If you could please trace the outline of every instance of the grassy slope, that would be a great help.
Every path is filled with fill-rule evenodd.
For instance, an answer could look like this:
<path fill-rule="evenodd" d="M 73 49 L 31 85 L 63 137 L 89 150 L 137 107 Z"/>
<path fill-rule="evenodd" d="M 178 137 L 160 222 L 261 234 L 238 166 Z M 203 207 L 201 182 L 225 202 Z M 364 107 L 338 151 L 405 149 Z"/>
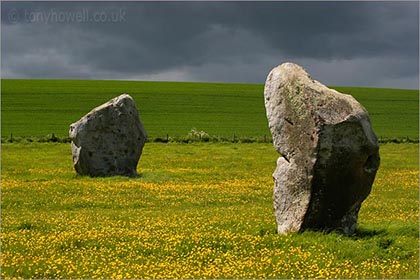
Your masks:
<path fill-rule="evenodd" d="M 263 85 L 243 84 L 197 83 L 105 81 L 41 80 L 2 80 L 2 136 L 8 137 L 11 133 L 15 136 L 43 136 L 53 133 L 59 136 L 67 136 L 69 124 L 77 120 L 91 109 L 124 92 L 131 94 L 138 105 L 141 117 L 150 136 L 155 137 L 163 137 L 167 134 L 174 136 L 184 136 L 193 128 L 206 131 L 211 135 L 230 137 L 234 134 L 246 137 L 269 136 L 263 101 Z M 412 90 L 349 88 L 337 88 L 343 92 L 351 94 L 369 110 L 374 129 L 378 136 L 387 138 L 400 137 L 418 138 L 418 91 Z"/>
<path fill-rule="evenodd" d="M 218 135 L 231 135 L 235 133 L 248 136 L 268 134 L 262 101 L 261 86 L 255 85 L 188 83 L 143 82 L 105 81 L 6 81 L 2 82 L 2 105 L 3 117 L 2 134 L 9 135 L 11 131 L 16 135 L 30 135 L 41 136 L 54 132 L 59 135 L 67 135 L 69 124 L 77 120 L 94 107 L 124 92 L 131 94 L 138 105 L 141 117 L 149 134 L 153 136 L 163 136 L 167 134 L 177 136 L 186 135 L 193 127 Z"/>
<path fill-rule="evenodd" d="M 139 179 L 115 178 L 83 178 L 75 176 L 71 164 L 71 154 L 68 144 L 2 144 L 2 277 L 45 278 L 314 278 L 418 278 L 418 144 L 381 145 L 382 163 L 370 196 L 363 204 L 359 217 L 359 229 L 356 235 L 347 237 L 337 234 L 326 234 L 315 232 L 282 236 L 275 234 L 276 227 L 272 207 L 272 173 L 275 167 L 277 155 L 271 144 L 167 144 L 147 143 L 138 170 L 142 175 Z"/>

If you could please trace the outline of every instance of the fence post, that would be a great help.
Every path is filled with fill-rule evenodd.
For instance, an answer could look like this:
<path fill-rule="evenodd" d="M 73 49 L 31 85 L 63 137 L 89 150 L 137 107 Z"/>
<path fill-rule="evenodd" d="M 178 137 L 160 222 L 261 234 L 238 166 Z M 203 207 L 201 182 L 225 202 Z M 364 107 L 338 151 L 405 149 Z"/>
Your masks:
<path fill-rule="evenodd" d="M 13 134 L 11 132 L 10 141 L 12 144 L 13 142 Z"/>

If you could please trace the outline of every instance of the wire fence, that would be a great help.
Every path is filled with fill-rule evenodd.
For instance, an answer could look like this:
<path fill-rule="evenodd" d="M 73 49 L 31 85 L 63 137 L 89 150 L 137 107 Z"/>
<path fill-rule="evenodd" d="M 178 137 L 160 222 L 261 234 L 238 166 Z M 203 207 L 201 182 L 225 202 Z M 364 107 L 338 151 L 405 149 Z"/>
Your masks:
<path fill-rule="evenodd" d="M 167 143 L 172 143 L 170 142 L 179 143 L 210 142 L 216 143 L 218 142 L 239 143 L 273 143 L 271 135 L 244 136 L 234 133 L 229 136 L 224 136 L 210 135 L 201 131 L 197 132 L 191 132 L 187 135 L 182 136 L 176 135 L 171 135 L 168 133 L 165 135 L 155 135 L 157 136 L 150 135 L 147 137 L 146 142 Z M 1 143 L 37 142 L 44 143 L 44 142 L 63 143 L 70 143 L 71 139 L 67 136 L 57 136 L 54 132 L 45 136 L 14 136 L 12 132 L 8 137 L 1 136 Z M 379 136 L 377 141 L 382 144 L 387 143 L 419 143 L 419 138 L 403 137 L 396 137 L 392 138 Z"/>

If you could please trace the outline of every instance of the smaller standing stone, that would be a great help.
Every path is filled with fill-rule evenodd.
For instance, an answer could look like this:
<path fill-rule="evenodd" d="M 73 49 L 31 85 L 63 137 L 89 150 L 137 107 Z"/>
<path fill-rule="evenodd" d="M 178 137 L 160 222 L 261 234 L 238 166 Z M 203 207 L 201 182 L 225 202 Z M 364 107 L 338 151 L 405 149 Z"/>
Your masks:
<path fill-rule="evenodd" d="M 78 121 L 70 125 L 69 133 L 71 140 L 71 146 L 73 158 L 73 162 L 76 172 L 81 175 L 87 175 L 92 177 L 121 175 L 133 177 L 137 175 L 136 170 L 147 135 L 144 127 L 140 119 L 137 108 L 134 101 L 130 95 L 123 94 L 100 106 L 95 108 Z"/>

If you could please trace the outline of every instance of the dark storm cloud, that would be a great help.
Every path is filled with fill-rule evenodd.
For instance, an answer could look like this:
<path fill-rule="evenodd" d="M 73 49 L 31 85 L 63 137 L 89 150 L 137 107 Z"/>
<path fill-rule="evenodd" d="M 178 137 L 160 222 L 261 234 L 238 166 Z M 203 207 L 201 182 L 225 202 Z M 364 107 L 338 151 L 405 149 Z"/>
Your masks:
<path fill-rule="evenodd" d="M 307 68 L 315 78 L 331 84 L 408 87 L 418 87 L 419 14 L 417 2 L 260 2 L 122 2 L 64 2 L 20 3 L 2 2 L 2 72 L 4 77 L 144 79 L 250 82 L 263 83 L 268 70 L 286 60 L 298 62 Z M 84 18 L 65 20 L 65 15 L 73 15 L 77 13 L 104 16 L 95 20 Z"/>

